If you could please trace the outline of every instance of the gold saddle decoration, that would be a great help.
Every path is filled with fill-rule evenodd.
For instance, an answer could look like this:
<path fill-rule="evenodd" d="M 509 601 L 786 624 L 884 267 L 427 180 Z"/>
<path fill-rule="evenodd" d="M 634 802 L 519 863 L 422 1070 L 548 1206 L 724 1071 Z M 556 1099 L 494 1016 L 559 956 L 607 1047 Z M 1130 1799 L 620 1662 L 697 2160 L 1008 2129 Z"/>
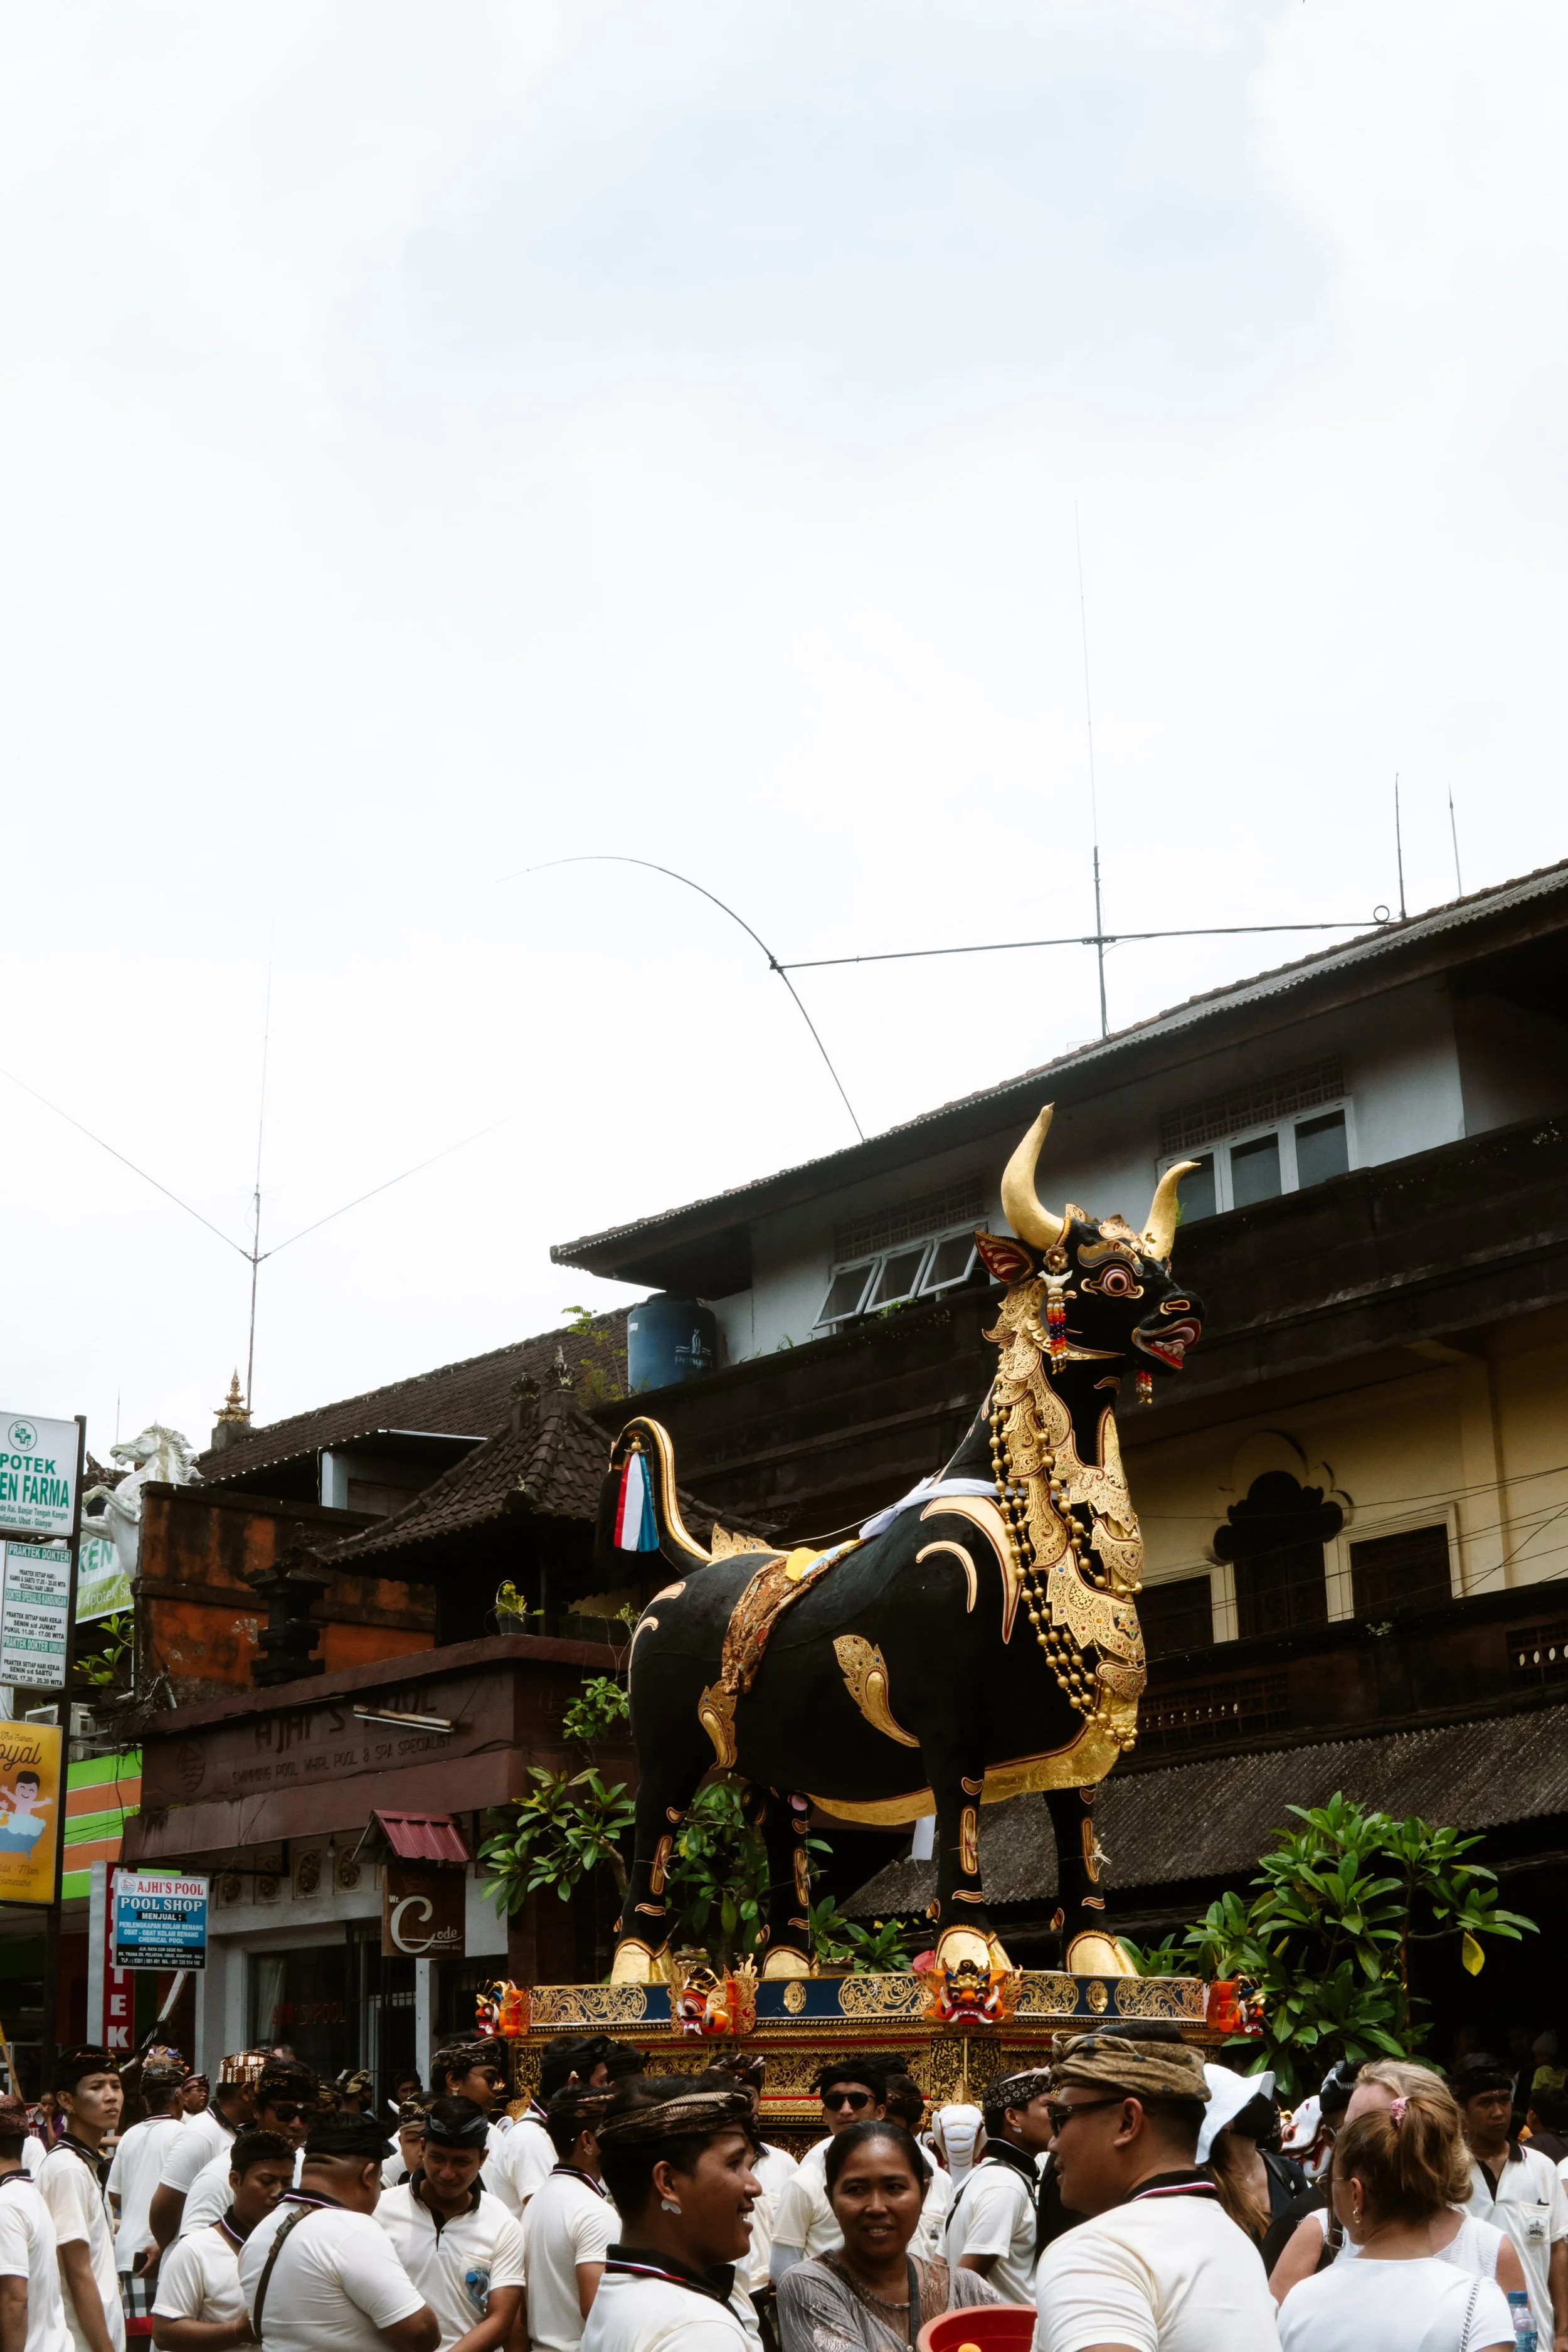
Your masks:
<path fill-rule="evenodd" d="M 733 1714 L 739 1698 L 748 1694 L 762 1664 L 770 1635 L 781 1614 L 808 1589 L 813 1589 L 856 1545 L 846 1544 L 826 1557 L 816 1547 L 800 1548 L 785 1556 L 771 1549 L 733 1604 L 724 1638 L 719 1676 L 700 1696 L 697 1712 L 722 1769 L 731 1769 L 738 1759 Z M 825 1559 L 825 1566 L 810 1578 L 804 1571 L 818 1559 Z M 750 1544 L 737 1544 L 737 1551 L 750 1551 Z"/>
<path fill-rule="evenodd" d="M 881 1649 L 863 1637 L 848 1633 L 835 1638 L 833 1647 L 847 1689 L 859 1713 L 878 1732 L 908 1748 L 918 1748 L 920 1742 L 898 1723 L 890 1710 L 888 1669 Z"/>
<path fill-rule="evenodd" d="M 763 1538 L 741 1533 L 732 1533 L 715 1522 L 711 1531 L 710 1555 L 712 1561 L 747 1553 L 774 1554 L 776 1548 Z"/>

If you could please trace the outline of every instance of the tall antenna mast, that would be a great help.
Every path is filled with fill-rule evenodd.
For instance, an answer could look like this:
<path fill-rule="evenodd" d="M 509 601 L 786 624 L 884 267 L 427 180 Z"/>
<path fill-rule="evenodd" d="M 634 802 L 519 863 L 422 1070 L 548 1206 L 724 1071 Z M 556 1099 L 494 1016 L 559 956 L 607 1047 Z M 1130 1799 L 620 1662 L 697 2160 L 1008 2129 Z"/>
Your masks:
<path fill-rule="evenodd" d="M 1463 890 L 1453 793 L 1450 785 L 1448 792 L 1448 808 L 1455 869 L 1457 896 L 1463 896 Z"/>
<path fill-rule="evenodd" d="M 1087 629 L 1087 617 L 1079 508 L 1075 499 L 1074 515 L 1080 607 L 1080 627 L 1085 689 L 1086 720 L 1091 804 L 1092 861 L 1096 929 L 1094 940 L 1097 959 L 1101 1038 L 1109 1034 L 1104 960 L 1105 937 L 1102 918 L 1097 793 Z"/>
<path fill-rule="evenodd" d="M 275 932 L 269 943 L 264 1015 L 264 1030 L 260 1080 L 256 1167 L 252 1205 L 253 1216 L 252 1247 L 249 1255 L 251 1273 L 247 1366 L 245 1396 L 246 1410 L 254 1422 L 253 1386 L 258 1267 L 260 1263 L 259 1229 L 261 1208 L 261 1181 L 269 1037 L 270 1000 L 272 984 L 275 940 Z"/>
<path fill-rule="evenodd" d="M 1405 887 L 1403 862 L 1399 777 L 1396 771 L 1394 794 L 1400 908 L 1401 920 L 1406 919 Z"/>

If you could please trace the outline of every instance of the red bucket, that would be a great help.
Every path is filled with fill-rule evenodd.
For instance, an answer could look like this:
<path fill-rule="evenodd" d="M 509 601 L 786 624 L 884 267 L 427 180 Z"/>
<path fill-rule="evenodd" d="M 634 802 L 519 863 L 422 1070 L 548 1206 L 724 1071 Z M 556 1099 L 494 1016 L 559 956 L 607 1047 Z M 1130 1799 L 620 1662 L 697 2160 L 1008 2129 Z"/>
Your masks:
<path fill-rule="evenodd" d="M 1037 2315 L 1035 2306 L 999 2304 L 950 2312 L 927 2323 L 920 2331 L 916 2352 L 966 2352 L 970 2346 L 977 2352 L 1031 2352 Z"/>

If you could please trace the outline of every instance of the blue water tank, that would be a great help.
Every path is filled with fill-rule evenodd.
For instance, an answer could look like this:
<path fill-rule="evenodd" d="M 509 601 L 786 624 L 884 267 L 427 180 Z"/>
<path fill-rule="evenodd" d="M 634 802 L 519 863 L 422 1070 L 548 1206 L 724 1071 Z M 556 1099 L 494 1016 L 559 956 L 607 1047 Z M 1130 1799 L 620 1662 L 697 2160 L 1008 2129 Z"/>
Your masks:
<path fill-rule="evenodd" d="M 659 1389 L 710 1372 L 718 1363 L 718 1327 L 712 1310 L 697 1301 L 658 1293 L 631 1308 L 627 1321 L 627 1384 L 631 1394 Z"/>

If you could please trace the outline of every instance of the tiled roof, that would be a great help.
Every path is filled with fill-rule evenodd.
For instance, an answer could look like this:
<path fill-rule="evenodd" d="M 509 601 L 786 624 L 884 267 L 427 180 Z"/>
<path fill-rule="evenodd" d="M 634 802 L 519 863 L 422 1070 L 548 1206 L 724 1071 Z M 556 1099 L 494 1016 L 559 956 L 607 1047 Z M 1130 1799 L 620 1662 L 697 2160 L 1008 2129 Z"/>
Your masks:
<path fill-rule="evenodd" d="M 466 1865 L 474 1859 L 459 1828 L 451 1814 L 430 1814 L 376 1809 L 373 1816 L 392 1853 L 399 1858 Z"/>
<path fill-rule="evenodd" d="M 1296 1825 L 1289 1807 L 1323 1805 L 1337 1792 L 1402 1819 L 1415 1813 L 1436 1824 L 1473 1832 L 1568 1811 L 1568 1705 L 1432 1727 L 1112 1774 L 1102 1786 L 1095 1806 L 1095 1827 L 1109 1858 L 1110 1887 L 1150 1887 L 1185 1880 L 1250 1876 L 1278 1831 Z M 1029 1795 L 981 1810 L 981 1857 L 986 1894 L 995 1903 L 1032 1902 L 1051 1897 L 1057 1886 L 1055 1848 L 1044 1798 Z M 884 1866 L 846 1906 L 853 1915 L 868 1916 L 921 1910 L 936 1890 L 934 1864 L 905 1860 Z"/>
<path fill-rule="evenodd" d="M 508 1428 L 472 1451 L 400 1510 L 376 1526 L 321 1551 L 325 1563 L 347 1568 L 495 1522 L 522 1516 L 595 1521 L 608 1459 L 607 1433 L 584 1413 L 570 1391 L 550 1386 L 521 1407 L 518 1428 Z M 712 1507 L 678 1489 L 681 1510 L 693 1534 L 706 1533 L 716 1515 Z M 752 1528 L 744 1531 L 772 1535 L 772 1528 Z"/>
<path fill-rule="evenodd" d="M 700 1229 L 702 1233 L 847 1185 L 907 1158 L 911 1142 L 937 1151 L 967 1138 L 978 1116 L 994 1112 L 998 1126 L 1018 1114 L 1015 1097 L 1026 1095 L 1031 1107 L 1082 1073 L 1108 1086 L 1122 1082 L 1119 1067 L 1129 1052 L 1177 1042 L 1215 1016 L 1265 1003 L 1321 980 L 1329 982 L 1418 960 L 1458 931 L 1515 916 L 1529 923 L 1551 919 L 1548 903 L 1568 892 L 1568 860 L 1404 919 L 1248 978 L 1213 989 L 1035 1067 L 940 1105 L 858 1143 L 710 1196 L 551 1247 L 555 1263 L 614 1275 L 639 1246 Z"/>
<path fill-rule="evenodd" d="M 584 1330 L 565 1327 L 258 1428 L 217 1452 L 208 1451 L 197 1457 L 201 1476 L 210 1483 L 248 1482 L 268 1468 L 335 1445 L 346 1445 L 390 1430 L 488 1438 L 507 1422 L 515 1384 L 522 1378 L 544 1379 L 560 1349 L 575 1378 L 606 1397 L 625 1392 L 626 1377 L 626 1308 L 594 1317 Z"/>

